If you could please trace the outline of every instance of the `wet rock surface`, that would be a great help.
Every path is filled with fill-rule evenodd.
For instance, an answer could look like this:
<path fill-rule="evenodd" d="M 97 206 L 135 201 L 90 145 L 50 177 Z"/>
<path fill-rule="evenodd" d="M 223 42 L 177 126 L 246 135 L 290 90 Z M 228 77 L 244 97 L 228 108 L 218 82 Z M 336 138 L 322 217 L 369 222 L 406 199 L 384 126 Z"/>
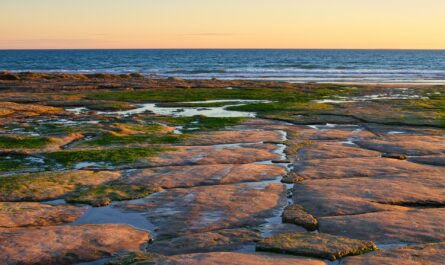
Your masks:
<path fill-rule="evenodd" d="M 256 145 L 258 146 L 246 147 L 244 146 L 240 147 L 222 146 L 180 147 L 175 147 L 174 151 L 166 152 L 150 161 L 149 165 L 153 167 L 173 166 L 192 165 L 221 164 L 244 164 L 271 160 L 280 158 L 278 157 L 280 156 L 272 152 L 275 146 L 271 145 Z"/>
<path fill-rule="evenodd" d="M 293 264 L 310 265 L 325 265 L 327 262 L 315 259 L 300 257 L 292 257 L 284 255 L 264 253 L 247 253 L 225 252 L 211 252 L 209 253 L 200 253 L 169 256 L 168 257 L 150 254 L 140 253 L 136 253 L 118 258 L 106 264 L 107 265 L 149 264 L 160 265 L 183 265 L 187 264 L 208 265 L 214 265 L 218 264 L 225 265 L 236 265 L 240 264 L 253 265 L 271 265 L 278 264 L 289 265 Z"/>
<path fill-rule="evenodd" d="M 445 240 L 445 209 L 439 208 L 437 209 L 426 209 L 386 211 L 349 216 L 325 217 L 318 219 L 320 224 L 320 231 L 326 233 L 366 240 L 372 240 L 380 244 L 413 243 L 420 243 L 439 242 Z"/>
<path fill-rule="evenodd" d="M 266 222 L 266 218 L 274 215 L 274 211 L 282 205 L 285 201 L 285 190 L 282 184 L 272 184 L 253 183 L 249 184 L 227 185 L 198 187 L 187 189 L 175 189 L 166 191 L 147 198 L 140 202 L 123 204 L 121 207 L 127 210 L 142 212 L 158 229 L 156 232 L 158 237 L 162 238 L 181 235 L 192 232 L 200 232 L 237 227 L 252 226 L 260 225 Z"/>
<path fill-rule="evenodd" d="M 123 225 L 86 225 L 82 226 L 66 226 L 34 228 L 22 228 L 0 229 L 0 264 L 73 264 L 81 262 L 92 261 L 103 258 L 123 252 L 130 252 L 139 251 L 143 244 L 147 243 L 150 237 L 148 233 Z"/>
<path fill-rule="evenodd" d="M 225 230 L 218 230 L 209 232 L 197 233 L 193 233 L 167 240 L 156 241 L 148 246 L 147 251 L 167 255 L 174 255 L 192 253 L 217 252 L 222 251 L 235 251 L 241 249 L 246 245 L 253 244 L 261 239 L 261 233 L 246 229 L 227 229 Z"/>
<path fill-rule="evenodd" d="M 244 182 L 253 182 L 265 180 L 271 180 L 285 174 L 286 170 L 282 166 L 254 164 L 226 165 L 216 164 L 214 165 L 182 166 L 172 167 L 163 167 L 141 170 L 130 175 L 123 181 L 128 184 L 150 186 L 156 186 L 164 188 L 192 187 L 196 186 L 241 183 Z"/>
<path fill-rule="evenodd" d="M 367 256 L 357 257 L 349 257 L 343 260 L 341 264 L 349 265 L 358 264 L 376 265 L 397 264 L 418 265 L 425 264 L 438 265 L 442 264 L 445 259 L 445 243 L 433 243 L 429 244 L 414 245 L 407 247 L 403 247 L 385 251 L 379 251 Z"/>
<path fill-rule="evenodd" d="M 444 169 L 394 159 L 374 157 L 368 157 L 366 158 L 341 158 L 322 160 L 305 160 L 296 164 L 296 173 L 305 179 L 337 179 L 346 178 L 369 177 L 377 178 L 388 177 L 392 177 L 429 176 L 442 176 L 444 172 Z"/>
<path fill-rule="evenodd" d="M 251 130 L 249 131 L 224 131 L 205 133 L 198 134 L 194 135 L 191 139 L 186 139 L 186 143 L 194 145 L 213 145 L 222 144 L 245 143 L 249 143 L 272 142 L 279 142 L 283 141 L 283 135 L 278 131 Z"/>

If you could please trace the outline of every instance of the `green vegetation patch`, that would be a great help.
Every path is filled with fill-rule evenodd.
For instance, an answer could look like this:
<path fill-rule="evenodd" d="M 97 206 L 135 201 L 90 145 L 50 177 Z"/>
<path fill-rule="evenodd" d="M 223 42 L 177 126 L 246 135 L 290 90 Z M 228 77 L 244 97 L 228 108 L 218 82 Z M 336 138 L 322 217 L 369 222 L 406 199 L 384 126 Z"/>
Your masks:
<path fill-rule="evenodd" d="M 222 107 L 230 105 L 235 105 L 240 103 L 237 101 L 226 101 L 224 102 L 214 102 L 204 103 L 206 102 L 200 103 L 196 103 L 176 102 L 171 102 L 161 103 L 155 104 L 159 107 L 178 107 L 197 108 L 216 107 Z"/>
<path fill-rule="evenodd" d="M 90 104 L 88 104 L 87 108 L 91 110 L 102 111 L 122 111 L 134 109 L 137 107 L 126 102 L 111 102 L 103 101 L 105 102 L 100 101 L 102 102 L 94 102 Z"/>
<path fill-rule="evenodd" d="M 139 252 L 135 253 L 130 253 L 119 256 L 116 257 L 107 262 L 106 265 L 129 265 L 141 262 L 141 264 L 155 264 L 153 260 L 157 257 L 157 255 L 153 253 Z"/>
<path fill-rule="evenodd" d="M 16 136 L 0 136 L 0 148 L 4 148 L 8 149 L 15 148 L 24 148 L 35 149 L 44 147 L 52 142 L 49 138 L 41 137 Z"/>
<path fill-rule="evenodd" d="M 84 145 L 91 146 L 99 146 L 116 145 L 133 144 L 137 143 L 154 144 L 175 144 L 180 142 L 184 137 L 183 135 L 167 134 L 156 134 L 136 135 L 118 136 L 108 133 L 92 139 L 83 143 Z"/>
<path fill-rule="evenodd" d="M 96 187 L 88 187 L 79 190 L 71 194 L 64 199 L 70 203 L 78 203 L 87 204 L 91 205 L 95 207 L 100 207 L 108 205 L 113 201 L 133 200 L 145 197 L 153 193 L 160 191 L 160 189 L 156 188 L 141 186 L 130 185 L 120 184 L 112 184 L 108 185 L 104 185 Z"/>
<path fill-rule="evenodd" d="M 99 185 L 105 182 L 116 180 L 121 174 L 110 172 L 71 171 L 65 171 L 63 172 L 46 172 L 16 175 L 0 177 L 0 201 L 40 201 L 54 199 L 61 197 L 83 186 Z"/>
<path fill-rule="evenodd" d="M 233 117 L 222 117 L 224 118 L 202 116 L 198 115 L 199 116 L 187 117 L 173 117 L 169 116 L 155 117 L 159 121 L 165 123 L 170 126 L 183 126 L 183 132 L 192 131 L 202 131 L 219 130 L 224 128 L 228 126 L 234 126 L 239 124 L 246 119 L 245 118 Z"/>
<path fill-rule="evenodd" d="M 94 93 L 87 95 L 87 99 L 104 100 L 110 100 L 136 102 L 176 102 L 199 101 L 225 99 L 272 100 L 273 101 L 307 101 L 326 98 L 333 96 L 347 96 L 358 89 L 346 86 L 338 85 L 318 85 L 317 89 L 312 87 L 295 89 L 275 88 L 252 88 L 234 89 L 230 90 L 221 88 L 204 88 L 182 89 L 177 88 L 163 89 L 152 89 L 144 91 L 121 91 Z"/>
<path fill-rule="evenodd" d="M 155 133 L 160 132 L 166 128 L 163 125 L 154 123 L 146 124 L 136 124 L 126 123 L 116 124 L 117 128 L 121 127 L 120 128 L 124 127 L 128 129 L 142 133 Z"/>
<path fill-rule="evenodd" d="M 228 110 L 241 111 L 263 113 L 271 113 L 285 111 L 305 112 L 309 112 L 324 111 L 333 109 L 333 106 L 329 104 L 318 103 L 308 102 L 275 102 L 271 103 L 260 103 L 229 107 Z"/>
<path fill-rule="evenodd" d="M 156 147 L 148 147 L 146 148 L 120 148 L 106 149 L 84 150 L 74 150 L 55 152 L 46 154 L 46 157 L 52 160 L 56 163 L 66 167 L 71 167 L 81 162 L 90 162 L 105 163 L 115 165 L 119 165 L 136 162 L 142 159 L 147 159 L 155 156 L 164 151 L 171 150 L 171 149 Z"/>

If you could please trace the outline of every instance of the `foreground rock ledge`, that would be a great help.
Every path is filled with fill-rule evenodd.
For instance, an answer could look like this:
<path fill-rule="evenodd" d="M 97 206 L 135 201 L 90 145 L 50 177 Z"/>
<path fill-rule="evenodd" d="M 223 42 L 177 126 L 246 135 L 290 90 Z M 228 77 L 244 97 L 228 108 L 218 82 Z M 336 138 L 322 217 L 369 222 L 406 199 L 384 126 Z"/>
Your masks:
<path fill-rule="evenodd" d="M 72 222 L 79 218 L 85 211 L 85 209 L 80 207 L 65 205 L 53 206 L 41 203 L 15 202 L 0 202 L 0 227 L 7 228 L 30 226 L 41 226 L 54 225 Z"/>
<path fill-rule="evenodd" d="M 76 263 L 97 260 L 124 252 L 134 252 L 139 251 L 142 245 L 149 241 L 150 237 L 148 233 L 125 225 L 85 225 L 81 226 L 69 226 L 34 228 L 22 228 L 0 229 L 0 264 L 17 265 L 39 264 L 54 265 L 74 264 Z"/>
<path fill-rule="evenodd" d="M 370 252 L 377 249 L 376 245 L 370 241 L 364 241 L 334 236 L 326 234 L 306 233 L 295 233 L 291 234 L 282 234 L 270 237 L 263 240 L 258 243 L 256 249 L 259 251 L 264 251 L 313 257 L 334 260 L 351 255 L 358 255 Z"/>
<path fill-rule="evenodd" d="M 118 257 L 107 263 L 107 265 L 140 265 L 144 264 L 157 265 L 219 265 L 294 265 L 326 265 L 325 261 L 302 257 L 294 257 L 276 254 L 256 253 L 252 254 L 227 252 L 213 252 L 209 253 L 201 253 L 181 255 L 171 256 L 167 257 L 149 253 L 133 253 L 124 256 Z"/>
<path fill-rule="evenodd" d="M 427 244 L 415 245 L 386 251 L 378 252 L 374 255 L 353 257 L 349 257 L 342 261 L 341 265 L 353 265 L 357 264 L 378 265 L 390 265 L 394 264 L 415 265 L 421 265 L 425 264 L 432 265 L 440 265 L 444 264 L 445 258 L 445 242 L 434 244 Z"/>

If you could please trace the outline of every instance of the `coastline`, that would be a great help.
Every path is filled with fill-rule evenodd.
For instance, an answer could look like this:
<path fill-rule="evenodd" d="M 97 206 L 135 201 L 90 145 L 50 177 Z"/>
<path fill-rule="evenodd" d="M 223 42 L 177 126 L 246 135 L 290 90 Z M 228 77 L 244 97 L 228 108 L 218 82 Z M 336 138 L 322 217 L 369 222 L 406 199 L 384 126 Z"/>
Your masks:
<path fill-rule="evenodd" d="M 445 173 L 445 86 L 393 85 L 295 84 L 283 82 L 237 80 L 187 80 L 178 78 L 154 79 L 135 74 L 129 75 L 94 74 L 88 75 L 23 73 L 0 75 L 0 204 L 1 246 L 0 264 L 13 259 L 20 263 L 76 264 L 87 261 L 96 264 L 121 264 L 120 260 L 139 260 L 157 264 L 234 264 L 224 260 L 246 260 L 248 264 L 332 264 L 328 260 L 341 259 L 341 263 L 359 264 L 389 255 L 396 265 L 406 260 L 406 253 L 425 263 L 431 259 L 440 262 L 442 256 L 429 253 L 442 253 L 445 222 L 444 197 L 441 187 Z M 268 252 L 288 253 L 279 257 Z M 108 263 L 111 255 L 117 259 Z"/>
<path fill-rule="evenodd" d="M 62 82 L 96 83 L 100 81 L 105 81 L 111 83 L 116 83 L 123 82 L 127 84 L 143 85 L 143 88 L 161 88 L 165 87 L 174 88 L 213 88 L 236 87 L 242 88 L 255 87 L 259 88 L 263 87 L 290 88 L 300 88 L 303 86 L 321 86 L 338 85 L 342 86 L 347 85 L 367 88 L 371 86 L 377 88 L 396 88 L 402 86 L 408 88 L 423 88 L 445 86 L 445 82 L 418 83 L 400 82 L 402 83 L 358 82 L 360 83 L 350 82 L 291 82 L 276 80 L 240 79 L 219 79 L 215 78 L 203 79 L 186 79 L 172 76 L 164 78 L 158 77 L 145 76 L 139 73 L 119 74 L 99 73 L 89 74 L 85 74 L 58 72 L 13 72 L 0 71 L 0 82 L 12 83 L 17 82 L 33 82 L 49 80 L 53 81 Z"/>

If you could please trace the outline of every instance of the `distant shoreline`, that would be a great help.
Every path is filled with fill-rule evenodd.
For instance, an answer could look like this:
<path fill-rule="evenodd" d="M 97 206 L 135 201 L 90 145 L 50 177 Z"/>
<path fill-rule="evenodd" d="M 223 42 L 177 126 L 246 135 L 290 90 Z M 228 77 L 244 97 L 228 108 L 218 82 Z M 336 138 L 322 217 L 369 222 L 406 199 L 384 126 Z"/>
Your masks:
<path fill-rule="evenodd" d="M 401 86 L 408 88 L 424 88 L 440 86 L 444 86 L 445 83 L 365 83 L 343 82 L 332 83 L 328 82 L 289 82 L 277 80 L 229 79 L 190 79 L 174 77 L 175 76 L 164 78 L 154 78 L 149 76 L 145 76 L 139 73 L 121 74 L 97 73 L 87 74 L 56 72 L 18 72 L 10 71 L 6 72 L 0 70 L 0 83 L 42 82 L 49 80 L 60 82 L 81 83 L 124 83 L 130 85 L 135 85 L 136 89 L 165 88 L 254 88 L 299 88 L 302 86 L 322 86 L 337 85 L 341 86 L 348 85 L 360 87 L 366 87 L 371 86 L 379 88 L 398 88 Z"/>

